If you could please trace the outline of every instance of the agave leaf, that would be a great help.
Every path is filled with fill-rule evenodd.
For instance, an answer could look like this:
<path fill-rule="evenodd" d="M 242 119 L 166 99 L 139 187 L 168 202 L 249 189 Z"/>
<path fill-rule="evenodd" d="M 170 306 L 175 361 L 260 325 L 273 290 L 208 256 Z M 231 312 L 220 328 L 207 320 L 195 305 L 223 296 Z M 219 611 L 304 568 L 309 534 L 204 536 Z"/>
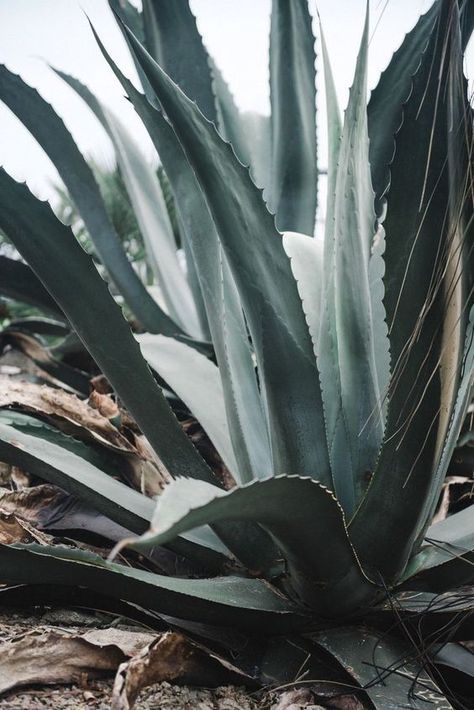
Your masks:
<path fill-rule="evenodd" d="M 162 292 L 167 311 L 181 329 L 195 337 L 202 337 L 194 304 L 189 286 L 178 262 L 174 237 L 160 184 L 155 173 L 144 157 L 131 135 L 116 115 L 96 98 L 85 85 L 73 77 L 58 70 L 54 70 L 85 102 L 94 113 L 106 131 L 113 144 L 121 174 L 124 180 L 145 244 L 149 261 Z"/>
<path fill-rule="evenodd" d="M 281 236 L 276 230 L 259 192 L 250 179 L 248 172 L 235 157 L 229 145 L 221 140 L 214 128 L 151 58 L 129 31 L 130 41 L 166 113 L 202 188 L 244 305 L 244 309 L 255 350 L 270 426 L 270 434 L 275 473 L 294 470 L 309 474 L 319 471 L 322 480 L 329 483 L 330 477 L 318 377 L 311 341 L 290 265 L 283 248 Z"/>
<path fill-rule="evenodd" d="M 136 8 L 129 0 L 109 0 L 109 5 L 113 12 L 120 16 L 124 23 L 131 28 L 133 32 L 139 39 L 143 43 L 145 43 L 145 33 L 143 23 L 143 13 Z M 154 93 L 141 67 L 132 56 L 137 73 L 142 87 L 146 95 L 150 101 L 154 101 Z M 124 34 L 124 38 L 128 45 L 127 37 Z"/>
<path fill-rule="evenodd" d="M 0 256 L 0 292 L 7 297 L 29 304 L 54 315 L 54 317 L 64 319 L 64 316 L 61 309 L 43 286 L 41 282 L 35 275 L 29 266 L 19 261 L 14 260 L 4 256 Z"/>
<path fill-rule="evenodd" d="M 368 119 L 370 143 L 370 158 L 373 185 L 376 196 L 376 211 L 380 216 L 383 206 L 383 198 L 390 185 L 390 167 L 395 151 L 395 136 L 403 120 L 403 107 L 412 92 L 412 77 L 419 69 L 422 62 L 439 15 L 443 0 L 436 0 L 425 14 L 420 18 L 412 31 L 408 33 L 400 47 L 394 54 L 388 66 L 382 74 L 376 87 L 372 92 L 368 106 Z M 474 14 L 471 0 L 460 3 L 461 13 L 461 39 L 463 52 L 465 50 L 474 26 Z"/>
<path fill-rule="evenodd" d="M 92 506 L 114 521 L 137 533 L 143 532 L 151 519 L 154 506 L 153 501 L 109 476 L 87 460 L 88 448 L 85 444 L 76 441 L 38 420 L 18 415 L 13 418 L 6 412 L 0 414 L 0 451 L 3 461 L 23 468 L 66 490 Z"/>
<path fill-rule="evenodd" d="M 143 0 L 143 14 L 145 34 L 145 46 L 150 54 L 189 98 L 196 102 L 203 114 L 211 121 L 217 124 L 217 116 L 209 63 L 209 58 L 196 25 L 196 21 L 191 11 L 187 0 L 181 0 L 172 3 L 153 0 Z M 181 51 L 184 46 L 187 51 Z"/>
<path fill-rule="evenodd" d="M 0 559 L 3 579 L 19 583 L 40 584 L 53 584 L 84 587 L 119 598 L 176 618 L 192 620 L 213 625 L 236 626 L 250 631 L 270 629 L 282 633 L 291 628 L 301 628 L 309 623 L 307 617 L 296 611 L 291 603 L 261 580 L 230 576 L 207 579 L 181 579 L 163 576 L 107 561 L 92 553 L 58 546 L 19 545 L 0 545 Z"/>
<path fill-rule="evenodd" d="M 249 163 L 252 177 L 256 185 L 265 189 L 270 185 L 271 163 L 271 132 L 270 117 L 254 112 L 248 111 L 240 114 L 240 119 L 243 126 L 243 131 L 247 137 L 250 152 Z"/>
<path fill-rule="evenodd" d="M 270 49 L 270 78 L 272 153 L 272 175 L 270 205 L 276 213 L 276 225 L 280 231 L 292 231 L 313 235 L 317 202 L 317 158 L 315 102 L 316 98 L 314 37 L 312 31 L 312 19 L 309 13 L 307 0 L 273 0 L 271 18 Z"/>
<path fill-rule="evenodd" d="M 101 50 L 127 93 L 150 135 L 161 158 L 172 187 L 183 231 L 191 249 L 199 278 L 225 395 L 225 404 L 234 451 L 238 462 L 238 469 L 242 481 L 268 475 L 272 470 L 272 464 L 266 418 L 260 397 L 248 334 L 237 289 L 220 244 L 214 224 L 195 176 L 173 131 L 166 120 L 124 76 L 112 60 L 96 35 Z"/>
<path fill-rule="evenodd" d="M 434 656 L 434 662 L 438 665 L 446 666 L 473 678 L 474 678 L 474 653 L 464 646 L 458 643 L 447 643 L 437 650 Z"/>
<path fill-rule="evenodd" d="M 447 588 L 471 583 L 474 579 L 474 507 L 471 506 L 431 526 L 428 530 L 421 550 L 411 560 L 404 574 L 404 580 L 405 586 L 411 589 L 425 588 L 442 591 Z"/>
<path fill-rule="evenodd" d="M 343 627 L 320 633 L 312 637 L 313 641 L 330 653 L 349 673 L 368 695 L 373 706 L 378 710 L 400 710 L 400 708 L 411 708 L 415 710 L 424 710 L 428 707 L 438 710 L 451 710 L 451 706 L 434 682 L 424 669 L 419 657 L 419 651 L 403 641 L 386 635 L 380 637 L 371 630 L 365 628 Z"/>
<path fill-rule="evenodd" d="M 36 139 L 55 165 L 70 193 L 93 240 L 98 253 L 113 281 L 138 319 L 148 331 L 172 335 L 180 332 L 179 327 L 159 307 L 148 293 L 128 261 L 119 239 L 111 224 L 105 209 L 100 192 L 90 168 L 81 154 L 62 121 L 49 104 L 41 98 L 37 91 L 25 84 L 20 77 L 9 72 L 4 66 L 0 66 L 0 98 L 15 114 Z"/>
<path fill-rule="evenodd" d="M 225 492 L 203 482 L 197 483 L 189 479 L 177 479 L 165 489 L 157 504 L 150 531 L 130 544 L 137 549 L 147 548 L 171 540 L 177 535 L 198 526 L 226 520 L 252 521 L 261 524 L 274 538 L 288 564 L 290 573 L 289 584 L 290 593 L 322 616 L 333 614 L 342 615 L 355 611 L 364 601 L 375 596 L 375 589 L 363 574 L 347 536 L 342 511 L 332 493 L 313 479 L 293 476 L 277 476 Z"/>
<path fill-rule="evenodd" d="M 463 355 L 467 316 L 472 298 L 468 288 L 469 271 L 465 258 L 472 248 L 472 231 L 464 221 L 469 197 L 471 131 L 463 78 L 457 3 L 443 3 L 437 29 L 433 34 L 418 71 L 413 78 L 412 92 L 404 110 L 404 119 L 396 137 L 396 150 L 391 168 L 391 184 L 387 202 L 385 263 L 385 300 L 392 362 L 385 439 L 368 492 L 351 525 L 351 538 L 368 565 L 375 568 L 389 581 L 402 573 L 416 540 L 426 525 L 434 498 L 433 473 L 439 464 L 455 405 Z M 366 524 L 367 518 L 374 522 L 370 532 Z M 384 535 L 372 534 L 382 526 Z"/>
<path fill-rule="evenodd" d="M 0 191 L 2 206 L 0 222 L 3 229 L 52 294 L 61 304 L 67 317 L 103 372 L 117 391 L 169 471 L 186 471 L 192 477 L 201 475 L 211 481 L 215 479 L 180 427 L 155 381 L 121 312 L 95 268 L 91 259 L 83 250 L 70 230 L 55 217 L 49 205 L 35 198 L 24 185 L 17 183 L 2 170 L 0 174 Z M 81 297 L 81 293 L 87 293 L 87 308 Z"/>
<path fill-rule="evenodd" d="M 204 356 L 188 346 L 173 339 L 162 336 L 145 334 L 137 336 L 143 356 L 154 370 L 161 375 L 168 385 L 188 407 L 207 433 L 230 472 L 238 479 L 238 468 L 234 454 L 226 417 L 223 389 L 217 366 Z"/>
<path fill-rule="evenodd" d="M 469 321 L 467 329 L 461 377 L 458 386 L 456 399 L 448 431 L 438 465 L 431 482 L 430 494 L 426 497 L 420 522 L 419 537 L 423 536 L 435 513 L 444 480 L 455 449 L 458 444 L 459 437 L 463 423 L 465 419 L 471 399 L 474 373 L 474 308 L 471 308 Z"/>
<path fill-rule="evenodd" d="M 39 338 L 35 337 L 20 330 L 16 330 L 11 326 L 0 333 L 0 342 L 4 345 L 8 344 L 14 349 L 18 350 L 31 359 L 38 368 L 49 375 L 57 381 L 61 382 L 63 386 L 85 395 L 89 393 L 90 389 L 90 377 L 85 373 L 57 359 L 52 355 L 51 350 L 44 345 Z"/>
<path fill-rule="evenodd" d="M 14 412 L 1 412 L 0 417 L 0 452 L 3 461 L 22 468 L 64 489 L 125 528 L 136 533 L 143 533 L 150 523 L 155 506 L 154 501 L 111 477 L 98 467 L 104 463 L 99 454 L 89 447 L 39 420 Z M 216 562 L 230 556 L 228 550 L 211 530 L 202 528 L 181 538 L 173 548 L 179 554 L 183 554 L 205 565 L 215 566 Z"/>
<path fill-rule="evenodd" d="M 252 177 L 258 186 L 264 188 L 268 187 L 270 182 L 271 148 L 271 129 L 269 117 L 253 112 L 241 113 L 237 107 L 231 92 L 219 69 L 214 61 L 210 59 L 213 82 L 213 89 L 216 97 L 217 121 L 220 135 L 231 144 L 239 160 L 246 166 L 250 166 Z"/>
<path fill-rule="evenodd" d="M 415 637 L 427 639 L 448 640 L 471 640 L 474 629 L 473 594 L 469 590 L 461 589 L 452 591 L 452 583 L 450 592 L 438 594 L 421 591 L 400 591 L 392 596 L 384 603 L 373 607 L 365 617 L 365 622 L 368 627 L 399 636 L 402 629 L 414 633 Z M 398 630 L 394 629 L 394 612 L 399 623 Z M 412 584 L 409 580 L 405 587 L 409 589 Z"/>
<path fill-rule="evenodd" d="M 89 257 L 83 250 L 68 227 L 59 222 L 48 205 L 35 198 L 24 185 L 20 185 L 0 169 L 1 227 L 61 304 L 66 315 L 102 371 L 116 390 L 165 466 L 172 476 L 177 471 L 194 476 L 201 476 L 209 481 L 217 481 L 209 468 L 180 427 L 144 359 L 127 323 Z M 232 552 L 244 563 L 249 551 L 249 539 L 255 544 L 254 554 L 268 563 L 274 558 L 274 547 L 262 530 L 250 527 L 238 528 L 220 525 L 219 535 Z M 86 310 L 76 294 L 82 290 L 87 293 L 89 306 Z"/>
<path fill-rule="evenodd" d="M 294 232 L 286 232 L 283 236 L 283 244 L 285 251 L 291 262 L 292 271 L 295 278 L 312 341 L 315 354 L 317 354 L 321 321 L 321 310 L 323 279 L 323 257 L 324 245 L 323 240 Z"/>
<path fill-rule="evenodd" d="M 325 250 L 330 260 L 326 265 L 325 306 L 322 317 L 318 364 L 320 370 L 335 491 L 345 510 L 351 514 L 367 485 L 367 473 L 374 469 L 383 433 L 383 421 L 375 345 L 385 327 L 384 321 L 375 321 L 375 315 L 380 315 L 372 306 L 374 297 L 370 291 L 370 260 L 375 221 L 369 163 L 366 106 L 367 68 L 369 15 L 368 11 L 344 124 L 340 147 L 333 206 L 329 218 L 333 217 L 333 224 L 325 236 L 329 241 Z"/>
<path fill-rule="evenodd" d="M 406 35 L 400 47 L 394 54 L 388 66 L 382 74 L 377 85 L 372 92 L 368 106 L 368 125 L 370 141 L 370 162 L 372 170 L 372 181 L 376 197 L 376 212 L 380 215 L 383 203 L 382 199 L 390 186 L 390 165 L 393 159 L 395 150 L 395 136 L 403 119 L 403 106 L 412 92 L 412 77 L 418 71 L 439 15 L 439 9 L 441 0 L 437 0 L 428 11 L 418 21 L 413 30 Z"/>
<path fill-rule="evenodd" d="M 26 332 L 30 334 L 55 337 L 66 337 L 70 332 L 69 327 L 62 321 L 50 318 L 42 317 L 31 317 L 27 317 L 11 321 L 8 327 L 3 329 L 2 334 L 12 331 Z M 33 271 L 28 275 L 34 279 Z"/>

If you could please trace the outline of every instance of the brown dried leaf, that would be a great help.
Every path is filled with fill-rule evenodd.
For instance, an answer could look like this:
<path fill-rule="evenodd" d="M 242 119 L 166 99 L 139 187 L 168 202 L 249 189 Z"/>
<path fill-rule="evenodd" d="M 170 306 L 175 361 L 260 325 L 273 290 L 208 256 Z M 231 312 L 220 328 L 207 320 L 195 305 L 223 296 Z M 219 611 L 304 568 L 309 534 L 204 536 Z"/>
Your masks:
<path fill-rule="evenodd" d="M 0 379 L 0 407 L 14 406 L 62 420 L 73 426 L 73 431 L 79 435 L 83 429 L 94 439 L 113 448 L 136 453 L 135 449 L 130 443 L 105 416 L 75 395 L 46 385 L 40 385 L 21 380 L 13 380 L 3 375 Z"/>
<path fill-rule="evenodd" d="M 21 542 L 31 542 L 31 539 L 28 534 L 18 521 L 15 515 L 0 511 L 0 543 L 9 545 L 10 544 Z"/>
<path fill-rule="evenodd" d="M 8 515 L 14 515 L 18 520 L 19 524 L 24 525 L 21 519 L 30 524 L 30 531 L 34 530 L 31 525 L 43 530 L 57 531 L 74 530 L 90 532 L 115 542 L 131 535 L 130 531 L 83 503 L 76 497 L 51 484 L 44 484 L 18 491 L 12 491 L 0 488 L 0 511 Z"/>
<path fill-rule="evenodd" d="M 111 628 L 89 631 L 83 634 L 56 629 L 32 631 L 0 644 L 0 693 L 19 687 L 32 684 L 51 684 L 80 682 L 84 675 L 91 677 L 99 677 L 114 672 L 124 660 L 133 656 L 152 640 L 152 634 Z"/>
<path fill-rule="evenodd" d="M 432 524 L 434 524 L 443 520 L 447 517 L 450 512 L 452 505 L 452 492 L 455 487 L 467 484 L 468 487 L 473 485 L 472 479 L 462 476 L 447 476 L 443 484 L 437 511 L 433 519 Z"/>
<path fill-rule="evenodd" d="M 111 706 L 111 710 L 130 710 L 134 705 L 137 695 L 141 689 L 158 682 L 184 683 L 194 685 L 213 687 L 229 683 L 248 684 L 249 678 L 225 659 L 194 641 L 177 632 L 168 632 L 158 637 L 133 658 L 119 667 L 114 684 Z"/>
<path fill-rule="evenodd" d="M 104 417 L 108 419 L 113 419 L 120 416 L 119 407 L 109 394 L 100 393 L 93 389 L 89 396 L 88 402 L 90 407 L 97 410 Z"/>

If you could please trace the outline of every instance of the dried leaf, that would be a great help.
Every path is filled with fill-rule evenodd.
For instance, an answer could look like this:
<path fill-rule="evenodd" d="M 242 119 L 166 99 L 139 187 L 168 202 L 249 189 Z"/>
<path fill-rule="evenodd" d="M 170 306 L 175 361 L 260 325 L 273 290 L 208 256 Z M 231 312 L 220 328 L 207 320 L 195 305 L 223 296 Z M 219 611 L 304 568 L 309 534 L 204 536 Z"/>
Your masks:
<path fill-rule="evenodd" d="M 105 416 L 75 395 L 46 385 L 38 385 L 22 380 L 13 380 L 8 377 L 0 377 L 0 407 L 14 406 L 67 422 L 73 426 L 73 432 L 78 435 L 84 435 L 84 430 L 94 439 L 115 449 L 136 453 L 134 447 Z"/>
<path fill-rule="evenodd" d="M 109 394 L 100 393 L 93 389 L 89 397 L 88 403 L 90 407 L 97 410 L 104 417 L 110 420 L 120 416 L 119 407 Z"/>
<path fill-rule="evenodd" d="M 31 540 L 28 534 L 18 521 L 15 515 L 0 511 L 0 544 L 11 544 L 19 542 L 30 542 Z"/>
<path fill-rule="evenodd" d="M 152 684 L 165 681 L 173 683 L 184 683 L 212 687 L 229 683 L 248 684 L 249 678 L 225 659 L 194 641 L 177 632 L 167 632 L 156 639 L 131 660 L 122 664 L 118 670 L 114 684 L 111 706 L 112 710 L 131 710 L 140 690 Z"/>
<path fill-rule="evenodd" d="M 12 491 L 0 488 L 0 512 L 20 518 L 41 530 L 58 531 L 85 531 L 105 538 L 111 541 L 116 542 L 131 534 L 130 531 L 89 507 L 74 496 L 67 493 L 60 488 L 50 484 L 44 484 L 18 491 Z"/>
<path fill-rule="evenodd" d="M 0 693 L 23 686 L 33 684 L 52 684 L 78 682 L 83 676 L 98 677 L 114 672 L 124 660 L 133 656 L 152 640 L 152 634 L 111 628 L 89 631 L 83 634 L 56 629 L 37 630 L 18 636 L 13 639 L 0 644 Z"/>

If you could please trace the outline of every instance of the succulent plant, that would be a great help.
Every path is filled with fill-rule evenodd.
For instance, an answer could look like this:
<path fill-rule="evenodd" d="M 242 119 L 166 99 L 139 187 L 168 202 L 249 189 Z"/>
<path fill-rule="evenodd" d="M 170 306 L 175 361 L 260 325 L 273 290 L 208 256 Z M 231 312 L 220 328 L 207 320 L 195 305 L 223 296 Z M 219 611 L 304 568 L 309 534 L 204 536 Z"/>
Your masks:
<path fill-rule="evenodd" d="M 150 558 L 163 546 L 205 570 L 198 579 L 159 575 L 75 549 L 18 544 L 0 547 L 3 578 L 18 582 L 81 585 L 173 618 L 173 623 L 220 639 L 247 669 L 253 657 L 259 682 L 292 680 L 305 660 L 309 679 L 327 677 L 324 662 L 330 655 L 340 683 L 361 688 L 375 707 L 448 707 L 436 667 L 452 666 L 472 677 L 461 641 L 472 638 L 474 530 L 472 507 L 431 526 L 445 474 L 469 404 L 473 372 L 473 266 L 472 117 L 463 70 L 463 54 L 472 30 L 474 2 L 437 0 L 403 41 L 367 102 L 368 11 L 344 121 L 340 117 L 326 46 L 321 38 L 328 111 L 329 157 L 325 235 L 314 234 L 317 187 L 314 38 L 306 0 L 273 0 L 270 50 L 271 118 L 239 113 L 222 76 L 206 51 L 186 1 L 143 0 L 143 14 L 110 0 L 141 76 L 145 96 L 123 75 L 97 37 L 101 50 L 151 136 L 171 188 L 187 264 L 187 276 L 181 269 L 160 186 L 119 121 L 78 80 L 61 75 L 87 102 L 109 132 L 165 304 L 159 307 L 133 271 L 110 224 L 94 178 L 59 118 L 37 93 L 3 67 L 0 71 L 0 98 L 16 113 L 54 160 L 111 279 L 146 331 L 135 337 L 89 256 L 49 207 L 2 171 L 0 175 L 0 226 L 49 292 L 174 479 L 156 502 L 127 487 L 78 454 L 60 432 L 45 438 L 42 426 L 0 413 L 0 457 L 71 491 L 132 533 L 119 545 Z M 150 367 L 200 421 L 236 483 L 227 491 L 181 430 Z M 238 654 L 224 631 L 232 627 L 248 635 L 247 652 Z"/>

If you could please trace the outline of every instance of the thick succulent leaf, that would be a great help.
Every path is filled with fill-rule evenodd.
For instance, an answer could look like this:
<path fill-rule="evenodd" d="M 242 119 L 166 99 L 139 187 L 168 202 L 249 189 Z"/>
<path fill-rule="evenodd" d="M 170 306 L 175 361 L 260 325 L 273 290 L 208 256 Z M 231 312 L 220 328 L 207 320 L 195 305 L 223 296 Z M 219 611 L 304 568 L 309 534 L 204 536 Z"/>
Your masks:
<path fill-rule="evenodd" d="M 390 378 L 390 351 L 388 335 L 388 328 L 386 322 L 386 313 L 383 301 L 384 293 L 384 285 L 383 280 L 385 273 L 385 263 L 384 259 L 385 245 L 385 229 L 379 224 L 372 246 L 369 264 L 369 286 L 373 319 L 377 326 L 374 330 L 374 342 L 375 362 L 378 381 L 378 390 L 381 402 L 382 416 L 386 420 L 387 396 Z"/>
<path fill-rule="evenodd" d="M 363 574 L 347 536 L 342 510 L 331 492 L 311 478 L 301 478 L 294 476 L 278 476 L 227 491 L 222 491 L 211 485 L 186 479 L 177 479 L 164 491 L 158 502 L 150 531 L 131 545 L 137 549 L 147 548 L 171 540 L 177 535 L 198 526 L 226 520 L 257 522 L 270 533 L 280 548 L 289 568 L 289 591 L 301 602 L 312 607 L 320 616 L 341 615 L 353 612 L 375 595 L 376 590 Z"/>
<path fill-rule="evenodd" d="M 201 286 L 214 347 L 225 394 L 226 411 L 235 454 L 237 459 L 240 477 L 245 480 L 268 475 L 272 470 L 272 465 L 266 416 L 263 410 L 250 343 L 237 288 L 220 245 L 215 226 L 196 178 L 173 131 L 164 117 L 133 86 L 119 70 L 96 36 L 100 47 L 111 67 L 124 88 L 153 140 L 164 166 L 172 188 L 184 235 L 192 252 Z"/>
<path fill-rule="evenodd" d="M 461 589 L 439 594 L 423 591 L 399 591 L 395 594 L 391 594 L 387 601 L 372 608 L 365 617 L 365 622 L 367 626 L 389 634 L 402 635 L 406 630 L 414 632 L 414 636 L 442 640 L 470 640 L 474 631 L 474 620 L 473 607 L 474 595 L 469 590 Z M 404 587 L 410 589 L 410 580 Z"/>
<path fill-rule="evenodd" d="M 0 454 L 3 461 L 22 468 L 64 489 L 123 527 L 137 534 L 144 532 L 150 524 L 155 506 L 154 501 L 120 482 L 104 471 L 104 460 L 95 450 L 39 420 L 16 412 L 0 412 Z M 214 566 L 230 556 L 229 552 L 216 535 L 209 529 L 202 528 L 181 538 L 174 547 L 178 554 L 183 554 L 205 565 Z"/>
<path fill-rule="evenodd" d="M 262 200 L 261 193 L 252 182 L 247 171 L 236 158 L 229 145 L 222 141 L 214 128 L 151 58 L 130 32 L 130 41 L 167 115 L 200 184 L 215 223 L 241 297 L 255 350 L 270 428 L 275 472 L 296 471 L 310 475 L 317 471 L 322 481 L 329 482 L 329 467 L 318 377 L 311 341 L 290 265 L 283 248 L 282 241 Z"/>
<path fill-rule="evenodd" d="M 109 0 L 109 5 L 115 14 L 120 17 L 125 24 L 131 29 L 140 42 L 145 43 L 145 33 L 143 23 L 143 13 L 136 8 L 129 0 Z M 140 65 L 132 54 L 132 59 L 134 63 L 141 85 L 148 99 L 152 102 L 155 100 L 154 93 Z M 130 47 L 126 34 L 122 33 L 127 44 Z"/>
<path fill-rule="evenodd" d="M 385 264 L 385 302 L 392 360 L 385 439 L 368 492 L 351 525 L 351 537 L 361 557 L 389 580 L 402 573 L 416 540 L 426 524 L 434 496 L 433 487 L 434 473 L 441 457 L 457 396 L 471 296 L 466 285 L 469 277 L 466 256 L 472 248 L 472 229 L 466 227 L 470 172 L 468 167 L 471 145 L 468 106 L 462 72 L 462 59 L 456 3 L 443 3 L 439 20 L 419 69 L 413 78 L 412 92 L 404 110 L 403 122 L 396 136 L 396 149 L 391 168 L 391 184 L 387 199 Z M 383 534 L 374 535 L 373 530 L 383 530 Z"/>
<path fill-rule="evenodd" d="M 60 308 L 28 265 L 16 260 L 0 255 L 0 293 L 8 298 L 14 299 L 29 304 L 54 315 L 55 318 L 65 318 Z"/>
<path fill-rule="evenodd" d="M 85 458 L 88 450 L 86 445 L 76 441 L 47 425 L 30 417 L 21 417 L 17 414 L 13 419 L 8 412 L 1 412 L 0 417 L 0 454 L 3 461 L 22 468 L 66 490 L 92 506 L 114 521 L 137 533 L 145 531 L 152 517 L 154 502 L 106 474 Z"/>
<path fill-rule="evenodd" d="M 42 371 L 48 373 L 55 381 L 60 383 L 63 388 L 69 389 L 87 396 L 90 391 L 90 376 L 84 372 L 69 365 L 56 358 L 51 349 L 46 347 L 40 339 L 20 329 L 15 329 L 12 325 L 0 332 L 0 342 L 3 346 L 8 345 L 13 349 L 19 350 L 37 366 Z"/>
<path fill-rule="evenodd" d="M 213 82 L 213 88 L 216 97 L 217 123 L 220 134 L 226 141 L 230 142 L 239 160 L 245 165 L 250 166 L 251 174 L 254 181 L 259 187 L 265 188 L 269 186 L 270 182 L 271 148 L 271 129 L 269 117 L 253 112 L 241 113 L 236 105 L 232 94 L 217 65 L 211 59 L 211 67 Z"/>
<path fill-rule="evenodd" d="M 382 74 L 377 85 L 372 92 L 368 106 L 368 123 L 370 142 L 370 161 L 372 172 L 372 180 L 376 197 L 377 213 L 380 214 L 382 209 L 382 198 L 390 185 L 390 167 L 395 151 L 395 136 L 403 120 L 403 107 L 412 92 L 412 77 L 418 71 L 437 20 L 441 0 L 437 0 L 425 15 L 421 17 L 412 31 L 407 34 L 401 46 L 394 54 L 388 66 Z"/>
<path fill-rule="evenodd" d="M 107 215 L 100 192 L 92 172 L 63 123 L 50 105 L 35 90 L 24 83 L 20 77 L 9 72 L 4 66 L 0 66 L 0 98 L 16 115 L 37 140 L 54 164 L 70 193 L 94 243 L 96 249 L 114 283 L 138 319 L 147 330 L 172 335 L 180 331 L 179 327 L 157 305 L 139 279 L 128 260 L 118 237 Z"/>
<path fill-rule="evenodd" d="M 403 108 L 412 91 L 412 77 L 418 70 L 428 46 L 431 35 L 434 30 L 443 0 L 436 0 L 425 14 L 420 18 L 412 31 L 408 33 L 400 47 L 394 54 L 388 66 L 382 74 L 376 87 L 372 92 L 368 106 L 368 119 L 370 142 L 370 158 L 373 185 L 376 195 L 377 215 L 382 211 L 383 197 L 390 185 L 390 167 L 395 151 L 395 136 L 403 120 Z M 461 10 L 462 48 L 465 49 L 472 32 L 474 21 L 473 5 L 471 0 L 459 3 Z"/>
<path fill-rule="evenodd" d="M 271 18 L 270 49 L 270 78 L 272 153 L 272 168 L 270 202 L 272 210 L 276 212 L 276 225 L 280 231 L 292 231 L 313 235 L 317 202 L 317 174 L 315 55 L 312 23 L 307 0 L 273 0 Z"/>
<path fill-rule="evenodd" d="M 342 627 L 315 635 L 311 638 L 332 655 L 365 691 L 376 710 L 399 710 L 406 707 L 415 710 L 424 710 L 429 707 L 438 710 L 448 710 L 452 707 L 424 669 L 419 657 L 419 649 L 411 647 L 404 641 L 385 635 L 381 637 L 368 628 Z"/>
<path fill-rule="evenodd" d="M 267 195 L 266 188 L 270 185 L 271 179 L 271 132 L 270 117 L 254 112 L 248 111 L 240 114 L 240 118 L 243 125 L 243 129 L 248 141 L 250 153 L 249 159 L 250 171 L 255 184 L 265 190 L 264 195 Z"/>
<path fill-rule="evenodd" d="M 405 586 L 416 589 L 420 587 L 441 590 L 449 584 L 453 587 L 472 583 L 474 579 L 474 507 L 471 506 L 433 525 L 427 530 L 424 544 L 419 552 L 411 559 L 404 576 Z M 431 587 L 425 585 L 432 583 Z"/>
<path fill-rule="evenodd" d="M 474 653 L 466 647 L 458 643 L 447 643 L 437 650 L 434 656 L 434 660 L 435 664 L 449 667 L 474 678 Z"/>
<path fill-rule="evenodd" d="M 213 475 L 179 426 L 141 353 L 128 325 L 91 260 L 76 240 L 72 232 L 56 218 L 48 204 L 36 199 L 25 186 L 16 182 L 2 170 L 0 174 L 0 225 L 63 309 L 70 322 L 100 368 L 114 387 L 171 474 L 186 472 L 189 476 L 201 476 L 210 481 L 214 480 Z M 87 294 L 87 303 L 83 301 L 79 294 Z"/>
<path fill-rule="evenodd" d="M 351 515 L 367 484 L 367 473 L 373 471 L 383 435 L 383 420 L 374 342 L 385 328 L 384 320 L 376 321 L 374 316 L 380 314 L 372 308 L 374 296 L 370 291 L 371 286 L 369 268 L 375 221 L 369 163 L 366 106 L 367 68 L 369 15 L 366 21 L 344 124 L 340 147 L 333 206 L 329 218 L 333 217 L 333 223 L 325 237 L 331 241 L 325 248 L 330 260 L 326 263 L 325 306 L 322 317 L 318 364 L 320 370 L 335 491 L 345 510 Z"/>
<path fill-rule="evenodd" d="M 218 367 L 207 358 L 185 344 L 164 336 L 146 334 L 137 336 L 143 356 L 149 364 L 165 381 L 168 385 L 187 406 L 205 430 L 227 467 L 238 481 L 239 476 L 226 416 L 224 395 Z"/>
<path fill-rule="evenodd" d="M 423 536 L 435 513 L 444 480 L 459 440 L 459 436 L 472 398 L 472 389 L 474 374 L 474 308 L 471 308 L 469 322 L 467 328 L 465 345 L 461 376 L 459 382 L 456 399 L 447 435 L 444 442 L 444 446 L 435 473 L 432 478 L 429 495 L 425 499 L 419 527 L 419 538 Z"/>
<path fill-rule="evenodd" d="M 323 269 L 324 243 L 321 239 L 294 232 L 286 232 L 283 236 L 283 244 L 285 251 L 291 262 L 291 267 L 298 289 L 313 345 L 314 350 L 316 355 L 318 345 L 321 322 L 322 292 L 323 284 Z"/>
<path fill-rule="evenodd" d="M 4 333 L 10 331 L 16 332 L 17 331 L 44 336 L 61 337 L 66 337 L 70 332 L 69 327 L 63 322 L 55 319 L 43 317 L 30 317 L 32 316 L 11 321 L 8 327 L 1 332 Z M 33 273 L 30 269 L 29 277 L 35 278 Z"/>
<path fill-rule="evenodd" d="M 143 14 L 145 34 L 145 45 L 149 53 L 191 100 L 195 101 L 204 115 L 210 120 L 217 124 L 217 116 L 208 55 L 196 26 L 196 21 L 189 7 L 188 0 L 181 0 L 171 3 L 160 0 L 143 0 Z"/>
<path fill-rule="evenodd" d="M 215 625 L 234 626 L 251 631 L 260 630 L 281 633 L 293 628 L 299 629 L 308 624 L 308 618 L 296 611 L 291 603 L 261 580 L 230 576 L 207 579 L 182 579 L 163 576 L 107 561 L 90 552 L 57 546 L 19 545 L 0 545 L 0 562 L 3 580 L 19 583 L 40 584 L 51 584 L 86 587 L 113 597 L 123 599 L 148 609 L 177 618 Z"/>
<path fill-rule="evenodd" d="M 160 183 L 154 171 L 145 158 L 132 136 L 117 116 L 94 96 L 86 86 L 68 74 L 55 70 L 58 75 L 83 99 L 94 113 L 106 131 L 113 144 L 118 164 L 144 241 L 148 259 L 161 291 L 169 314 L 182 330 L 195 337 L 202 336 L 195 307 L 189 286 L 178 262 L 174 237 Z"/>

